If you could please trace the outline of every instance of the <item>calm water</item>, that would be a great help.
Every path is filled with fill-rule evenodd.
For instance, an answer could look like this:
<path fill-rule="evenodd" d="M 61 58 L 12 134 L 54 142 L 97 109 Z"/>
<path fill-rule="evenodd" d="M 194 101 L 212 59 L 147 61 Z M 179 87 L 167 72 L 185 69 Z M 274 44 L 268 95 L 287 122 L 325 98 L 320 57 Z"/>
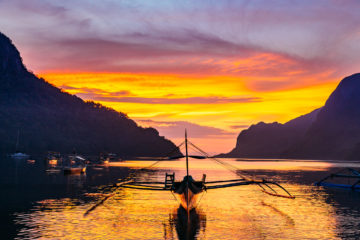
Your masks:
<path fill-rule="evenodd" d="M 199 207 L 191 213 L 190 222 L 170 192 L 157 192 L 128 189 L 120 189 L 116 195 L 85 217 L 83 213 L 104 196 L 89 193 L 97 193 L 99 188 L 115 182 L 119 178 L 127 176 L 132 169 L 150 165 L 149 161 L 140 162 L 130 161 L 122 163 L 113 163 L 108 167 L 89 167 L 86 175 L 71 175 L 65 176 L 61 173 L 46 174 L 42 161 L 38 159 L 35 164 L 30 164 L 25 161 L 2 158 L 0 164 L 2 171 L 0 181 L 2 192 L 0 214 L 2 237 L 6 239 L 133 239 L 360 239 L 360 193 L 316 187 L 311 184 L 341 167 L 351 167 L 360 168 L 360 163 L 343 163 L 308 161 L 246 161 L 226 160 L 254 176 L 272 179 L 282 183 L 296 198 L 295 200 L 273 197 L 262 193 L 258 186 L 242 186 L 224 189 L 209 190 L 202 196 Z M 191 174 L 195 179 L 200 179 L 203 173 L 207 174 L 207 180 L 216 180 L 235 179 L 235 175 L 210 160 L 194 160 L 190 162 Z M 184 162 L 162 162 L 154 169 L 137 175 L 137 179 L 163 181 L 165 172 L 175 172 L 176 179 L 180 181 L 185 173 Z"/>

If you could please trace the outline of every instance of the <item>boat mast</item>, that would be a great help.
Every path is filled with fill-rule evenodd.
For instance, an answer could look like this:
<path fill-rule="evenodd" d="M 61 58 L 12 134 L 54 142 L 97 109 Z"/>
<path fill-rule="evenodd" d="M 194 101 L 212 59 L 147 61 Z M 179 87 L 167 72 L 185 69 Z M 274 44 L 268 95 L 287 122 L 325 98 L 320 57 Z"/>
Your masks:
<path fill-rule="evenodd" d="M 187 132 L 185 128 L 185 141 L 186 155 L 186 165 L 187 177 L 189 176 L 188 161 L 188 152 L 187 137 Z"/>
<path fill-rule="evenodd" d="M 19 142 L 20 131 L 19 128 L 17 134 L 16 147 L 15 152 L 18 152 Z"/>
<path fill-rule="evenodd" d="M 189 206 L 189 176 L 188 159 L 188 153 L 187 136 L 187 132 L 185 128 L 185 141 L 186 157 L 186 165 L 187 177 L 186 194 L 187 209 L 188 225 L 189 227 L 190 223 Z"/>

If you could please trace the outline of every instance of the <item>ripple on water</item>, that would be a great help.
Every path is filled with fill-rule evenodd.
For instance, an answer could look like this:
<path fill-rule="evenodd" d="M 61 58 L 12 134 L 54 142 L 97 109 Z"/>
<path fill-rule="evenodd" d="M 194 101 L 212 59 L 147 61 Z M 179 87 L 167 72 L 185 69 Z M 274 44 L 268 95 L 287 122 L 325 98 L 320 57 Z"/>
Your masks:
<path fill-rule="evenodd" d="M 24 213 L 16 213 L 16 223 L 22 227 L 18 234 L 17 239 L 32 239 L 36 238 L 47 239 L 191 239 L 195 238 L 200 239 L 340 239 L 347 236 L 360 236 L 358 223 L 360 219 L 359 209 L 354 207 L 341 197 L 345 192 L 333 192 L 296 181 L 290 179 L 301 179 L 301 171 L 297 170 L 289 180 L 290 170 L 281 170 L 287 172 L 287 178 L 280 174 L 275 176 L 276 180 L 281 181 L 290 192 L 297 197 L 296 200 L 272 197 L 261 192 L 257 186 L 246 186 L 208 191 L 202 199 L 198 209 L 191 216 L 190 224 L 171 194 L 167 192 L 160 192 L 142 191 L 131 189 L 121 189 L 116 195 L 85 217 L 84 214 L 101 195 L 92 195 L 94 201 L 83 201 L 79 199 L 64 198 L 60 199 L 47 199 L 36 203 L 31 211 Z M 237 177 L 230 173 L 220 169 L 211 168 L 207 173 L 213 179 L 228 179 Z M 138 177 L 142 179 L 162 179 L 164 171 L 154 171 Z M 195 178 L 200 178 L 205 168 L 198 168 L 192 171 Z M 351 195 L 357 202 L 359 195 Z M 178 170 L 176 176 L 182 175 L 183 171 Z M 263 176 L 267 175 L 266 171 Z"/>

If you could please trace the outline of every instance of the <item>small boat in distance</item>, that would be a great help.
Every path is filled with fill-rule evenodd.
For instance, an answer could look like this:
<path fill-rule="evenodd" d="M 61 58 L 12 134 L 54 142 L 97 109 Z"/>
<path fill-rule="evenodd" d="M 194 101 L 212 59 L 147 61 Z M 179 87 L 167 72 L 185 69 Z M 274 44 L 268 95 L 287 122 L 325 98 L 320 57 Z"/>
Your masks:
<path fill-rule="evenodd" d="M 17 153 L 10 154 L 10 157 L 14 159 L 25 159 L 29 157 L 29 155 L 24 153 L 19 152 L 15 152 Z"/>
<path fill-rule="evenodd" d="M 56 152 L 53 152 L 49 151 L 45 159 L 46 173 L 57 173 L 61 171 L 62 171 L 62 165 L 61 167 L 62 162 L 62 158 L 60 153 Z"/>
<path fill-rule="evenodd" d="M 28 159 L 27 162 L 29 164 L 35 164 L 36 161 L 33 159 Z"/>
<path fill-rule="evenodd" d="M 82 174 L 86 172 L 86 166 L 66 166 L 63 168 L 64 174 Z"/>
<path fill-rule="evenodd" d="M 352 168 L 345 168 L 335 173 L 331 174 L 319 181 L 315 183 L 316 186 L 320 186 L 334 188 L 341 188 L 356 191 L 360 191 L 360 171 L 358 171 Z"/>
<path fill-rule="evenodd" d="M 104 165 L 109 165 L 110 162 L 117 162 L 122 161 L 122 159 L 117 157 L 117 154 L 113 153 L 102 153 L 104 152 L 100 153 L 99 160 L 99 164 Z"/>
<path fill-rule="evenodd" d="M 68 161 L 67 165 L 63 167 L 64 174 L 84 174 L 86 171 L 87 166 L 86 165 L 86 159 L 81 156 L 77 155 L 69 155 L 68 157 Z"/>
<path fill-rule="evenodd" d="M 48 165 L 53 166 L 57 165 L 61 160 L 61 156 L 60 153 L 56 152 L 51 152 L 49 151 L 47 156 L 46 159 Z"/>
<path fill-rule="evenodd" d="M 21 152 L 17 149 L 19 149 L 19 142 L 20 134 L 20 130 L 18 130 L 16 144 L 15 149 L 16 149 L 15 153 L 9 155 L 11 158 L 16 159 L 24 159 L 29 158 L 29 155 Z"/>

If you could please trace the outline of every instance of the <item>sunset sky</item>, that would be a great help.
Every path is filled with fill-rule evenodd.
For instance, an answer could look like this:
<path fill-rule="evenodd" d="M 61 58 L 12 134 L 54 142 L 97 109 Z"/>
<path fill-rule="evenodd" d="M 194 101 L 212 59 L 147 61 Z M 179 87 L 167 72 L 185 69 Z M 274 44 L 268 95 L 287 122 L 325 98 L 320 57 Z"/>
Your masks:
<path fill-rule="evenodd" d="M 86 100 L 93 100 L 125 113 L 140 125 L 155 127 L 163 135 L 177 143 L 181 142 L 184 128 L 188 129 L 192 141 L 212 153 L 228 152 L 235 146 L 236 138 L 240 131 L 260 121 L 269 122 L 277 121 L 282 123 L 320 107 L 342 78 L 359 71 L 360 57 L 360 1 L 321 0 L 277 1 L 266 0 L 238 1 L 134 1 L 99 1 L 29 0 L 25 1 L 9 0 L 0 0 L 0 31 L 10 37 L 21 53 L 26 66 L 37 75 L 59 87 Z"/>

